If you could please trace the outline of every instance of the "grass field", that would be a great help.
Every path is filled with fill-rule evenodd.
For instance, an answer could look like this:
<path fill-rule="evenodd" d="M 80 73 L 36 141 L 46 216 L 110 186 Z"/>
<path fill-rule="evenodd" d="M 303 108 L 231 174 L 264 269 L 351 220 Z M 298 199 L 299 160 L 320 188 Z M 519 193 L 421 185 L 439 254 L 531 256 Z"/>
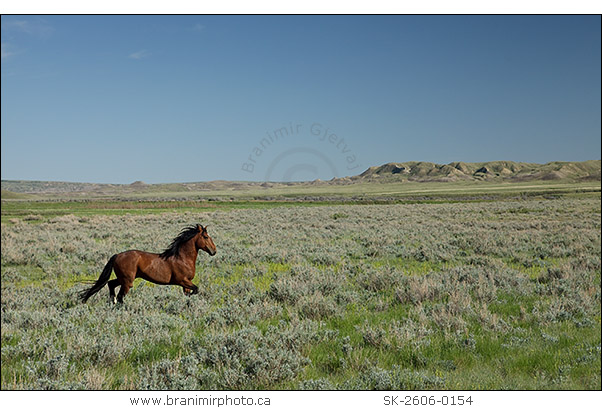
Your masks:
<path fill-rule="evenodd" d="M 556 181 L 537 181 L 516 183 L 468 182 L 446 183 L 435 182 L 373 183 L 357 183 L 335 186 L 324 184 L 319 185 L 297 184 L 290 186 L 279 184 L 267 189 L 245 188 L 214 189 L 201 192 L 192 192 L 167 185 L 156 185 L 143 192 L 135 189 L 127 193 L 100 194 L 96 193 L 49 193 L 26 194 L 3 191 L 1 219 L 3 223 L 15 219 L 23 219 L 30 222 L 52 217 L 73 214 L 78 216 L 135 214 L 177 212 L 181 213 L 220 210 L 304 206 L 361 205 L 372 204 L 463 203 L 484 201 L 533 198 L 547 199 L 560 197 L 567 198 L 583 198 L 590 194 L 599 195 L 601 188 L 600 183 L 594 181 L 578 183 Z"/>
<path fill-rule="evenodd" d="M 237 194 L 229 200 L 199 200 L 207 195 L 188 195 L 182 200 L 169 200 L 170 195 L 119 199 L 53 200 L 11 199 L 2 201 L 2 356 L 1 389 L 568 389 L 600 389 L 601 322 L 600 267 L 601 219 L 600 182 L 575 184 L 555 183 L 460 185 L 437 183 L 411 187 L 371 186 L 363 191 L 331 188 L 320 192 L 268 192 L 269 200 L 259 200 L 260 194 Z M 95 280 L 111 254 L 133 248 L 157 252 L 165 248 L 183 226 L 199 222 L 208 226 L 219 252 L 215 257 L 200 254 L 195 281 L 201 294 L 185 298 L 180 289 L 137 282 L 122 306 L 110 305 L 106 288 L 84 305 L 75 298 L 85 281 Z M 306 195 L 327 197 L 303 202 Z"/>

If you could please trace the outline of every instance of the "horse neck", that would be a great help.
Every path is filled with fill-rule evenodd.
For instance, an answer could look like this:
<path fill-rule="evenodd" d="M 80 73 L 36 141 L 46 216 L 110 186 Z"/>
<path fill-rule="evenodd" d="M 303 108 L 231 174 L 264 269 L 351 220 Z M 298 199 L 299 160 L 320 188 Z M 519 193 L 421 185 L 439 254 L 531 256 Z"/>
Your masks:
<path fill-rule="evenodd" d="M 194 237 L 181 246 L 180 251 L 180 258 L 191 261 L 191 262 L 194 267 L 198 255 L 198 251 L 195 244 L 195 239 Z"/>

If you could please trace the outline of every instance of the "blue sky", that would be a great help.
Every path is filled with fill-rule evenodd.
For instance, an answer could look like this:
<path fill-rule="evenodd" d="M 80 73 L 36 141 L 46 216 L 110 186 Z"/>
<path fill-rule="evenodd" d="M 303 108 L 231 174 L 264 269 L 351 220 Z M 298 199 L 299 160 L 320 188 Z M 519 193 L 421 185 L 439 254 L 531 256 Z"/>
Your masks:
<path fill-rule="evenodd" d="M 1 179 L 46 180 L 112 183 L 128 183 L 139 180 L 151 183 L 217 180 L 302 180 L 359 174 L 371 165 L 414 160 L 438 162 L 508 160 L 545 163 L 551 161 L 601 159 L 600 16 L 2 16 Z"/>

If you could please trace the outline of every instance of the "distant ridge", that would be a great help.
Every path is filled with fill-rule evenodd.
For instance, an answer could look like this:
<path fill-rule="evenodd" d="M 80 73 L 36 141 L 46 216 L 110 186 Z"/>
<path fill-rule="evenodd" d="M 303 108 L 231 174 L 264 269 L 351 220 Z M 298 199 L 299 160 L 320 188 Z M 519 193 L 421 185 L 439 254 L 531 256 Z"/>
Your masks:
<path fill-rule="evenodd" d="M 496 161 L 475 163 L 457 162 L 446 164 L 439 164 L 428 162 L 413 162 L 389 163 L 379 166 L 371 167 L 356 177 L 363 180 L 378 181 L 448 181 L 471 180 L 521 181 L 532 180 L 600 180 L 601 176 L 601 160 L 591 160 L 582 162 L 552 162 L 544 164 L 504 161 Z"/>
<path fill-rule="evenodd" d="M 478 181 L 497 182 L 550 181 L 554 180 L 568 182 L 601 181 L 601 160 L 591 160 L 582 162 L 552 162 L 544 164 L 504 161 L 495 161 L 475 163 L 459 162 L 440 164 L 429 162 L 408 162 L 392 163 L 371 167 L 358 175 L 324 181 L 317 179 L 313 181 L 280 183 L 276 182 L 253 182 L 220 180 L 204 182 L 149 184 L 139 181 L 128 184 L 107 184 L 43 181 L 1 180 L 2 199 L 11 199 L 26 198 L 30 195 L 38 195 L 67 194 L 79 197 L 111 195 L 129 195 L 133 194 L 197 192 L 201 194 L 208 192 L 220 191 L 225 193 L 246 190 L 274 189 L 299 185 L 310 186 L 328 186 L 345 185 L 354 183 L 439 182 Z"/>

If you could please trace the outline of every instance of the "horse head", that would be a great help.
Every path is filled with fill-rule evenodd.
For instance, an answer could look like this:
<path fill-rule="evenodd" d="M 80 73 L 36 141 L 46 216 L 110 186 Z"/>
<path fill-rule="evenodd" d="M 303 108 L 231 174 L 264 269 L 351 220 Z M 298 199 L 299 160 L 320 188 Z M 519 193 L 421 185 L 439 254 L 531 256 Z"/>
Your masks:
<path fill-rule="evenodd" d="M 207 253 L 212 256 L 216 254 L 216 247 L 210 236 L 208 235 L 207 231 L 207 227 L 203 227 L 203 226 L 197 223 L 197 227 L 199 231 L 199 234 L 196 240 L 196 246 L 197 250 L 201 249 Z"/>

